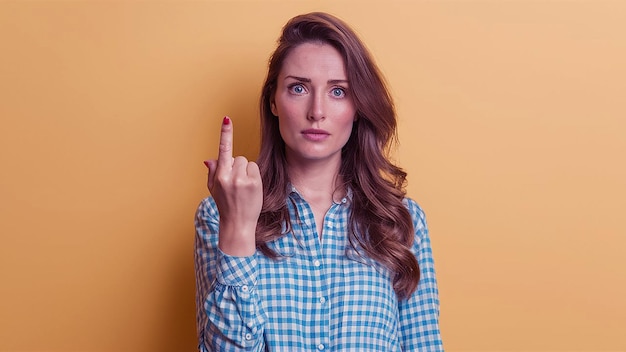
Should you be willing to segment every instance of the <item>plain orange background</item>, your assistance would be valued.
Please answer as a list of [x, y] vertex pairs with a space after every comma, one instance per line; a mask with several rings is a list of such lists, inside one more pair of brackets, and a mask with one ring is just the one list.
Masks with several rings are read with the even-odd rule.
[[440, 286], [442, 334], [447, 351], [626, 350], [626, 200], [626, 2], [613, 1], [526, 1], [367, 2], [359, 1], [157, 2], [3, 1], [0, 10], [0, 351], [193, 351], [195, 347], [193, 256], [193, 214], [200, 199], [206, 195], [204, 159], [216, 156], [219, 123], [226, 113], [235, 123], [235, 152], [255, 159], [258, 142], [257, 100], [267, 61], [283, 24], [296, 14], [320, 9], [341, 16], [360, 33], [386, 76], [396, 100], [400, 123], [399, 163], [409, 172], [409, 194], [423, 206], [428, 216]]

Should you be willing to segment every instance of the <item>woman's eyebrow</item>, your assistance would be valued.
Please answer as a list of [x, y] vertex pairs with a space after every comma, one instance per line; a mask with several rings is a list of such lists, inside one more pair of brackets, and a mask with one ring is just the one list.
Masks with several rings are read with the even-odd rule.
[[294, 76], [290, 75], [289, 75], [285, 77], [285, 80], [289, 78], [295, 79], [295, 80], [303, 82], [307, 82], [307, 83], [311, 82], [311, 79], [307, 78]]
[[[290, 78], [302, 82], [310, 83], [311, 81], [311, 79], [307, 78], [290, 75], [289, 75], [285, 77], [285, 80]], [[326, 82], [329, 84], [348, 83], [348, 80], [344, 79], [333, 79]]]

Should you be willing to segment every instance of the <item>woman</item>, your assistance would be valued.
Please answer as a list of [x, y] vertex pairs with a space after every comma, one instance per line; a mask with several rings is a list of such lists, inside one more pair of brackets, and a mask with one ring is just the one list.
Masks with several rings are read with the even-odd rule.
[[423, 212], [415, 202], [405, 197], [405, 173], [389, 161], [387, 154], [396, 137], [396, 117], [392, 102], [381, 75], [364, 46], [351, 29], [339, 19], [325, 13], [311, 13], [293, 18], [285, 26], [277, 48], [271, 58], [260, 101], [262, 129], [261, 148], [257, 164], [232, 155], [233, 122], [228, 116], [223, 119], [218, 159], [205, 162], [209, 170], [208, 187], [213, 196], [202, 200], [196, 215], [196, 260], [198, 337], [200, 351], [439, 351], [443, 349], [438, 326], [439, 302], [429, 237]]

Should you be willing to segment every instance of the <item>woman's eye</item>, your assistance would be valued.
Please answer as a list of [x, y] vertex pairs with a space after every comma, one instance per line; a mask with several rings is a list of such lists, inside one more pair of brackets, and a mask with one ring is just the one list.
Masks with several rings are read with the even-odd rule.
[[341, 88], [333, 88], [332, 91], [332, 95], [335, 97], [341, 97], [345, 96], [345, 90]]
[[299, 84], [297, 84], [291, 87], [292, 92], [296, 93], [297, 94], [301, 94], [305, 93], [305, 90], [303, 86]]

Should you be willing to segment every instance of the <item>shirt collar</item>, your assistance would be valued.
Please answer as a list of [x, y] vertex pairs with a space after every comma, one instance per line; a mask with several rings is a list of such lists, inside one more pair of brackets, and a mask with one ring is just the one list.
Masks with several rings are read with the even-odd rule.
[[[352, 190], [349, 186], [348, 188], [345, 196], [338, 201], [334, 200], [333, 201], [334, 204], [342, 205], [349, 205], [351, 202], [353, 198], [353, 192]], [[287, 186], [288, 195], [291, 196], [296, 197], [302, 200], [304, 200], [304, 199], [293, 184], [289, 183]]]

